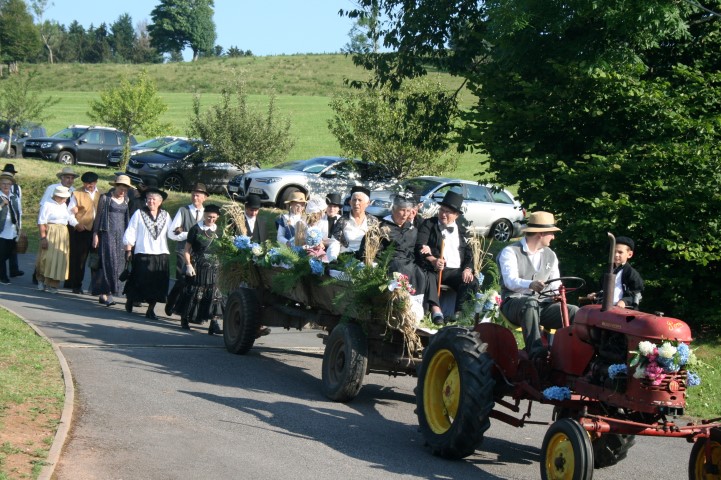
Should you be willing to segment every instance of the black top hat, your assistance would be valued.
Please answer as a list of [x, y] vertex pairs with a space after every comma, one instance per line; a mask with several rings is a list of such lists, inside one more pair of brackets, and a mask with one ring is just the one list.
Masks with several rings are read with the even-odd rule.
[[4, 166], [2, 171], [5, 172], [12, 173], [14, 176], [17, 172], [15, 169], [14, 165], [9, 163]]
[[220, 215], [220, 207], [214, 204], [204, 205], [204, 214], [207, 213], [214, 213]]
[[81, 177], [81, 181], [84, 183], [90, 183], [97, 182], [99, 177], [96, 173], [89, 171], [84, 173], [83, 173]]
[[452, 191], [448, 191], [445, 195], [442, 201], [438, 202], [440, 206], [441, 205], [453, 210], [457, 213], [462, 213], [462, 204], [464, 199], [462, 195], [456, 192]]
[[167, 192], [163, 191], [156, 187], [149, 187], [144, 191], [144, 196], [146, 197], [150, 194], [154, 194], [152, 193], [158, 194], [161, 196], [163, 200], [167, 199]]
[[198, 182], [193, 185], [191, 192], [200, 192], [206, 194], [204, 195], [209, 195], [205, 184], [200, 182]]
[[343, 203], [340, 194], [336, 193], [332, 193], [326, 196], [326, 202], [328, 205], [332, 205], [341, 206], [342, 208]]
[[421, 198], [423, 193], [423, 189], [421, 185], [413, 184], [407, 186], [407, 191], [410, 192], [415, 203], [421, 203]]
[[352, 195], [357, 192], [359, 192], [363, 193], [370, 198], [370, 190], [367, 188], [363, 186], [357, 185], [359, 186], [353, 186], [351, 190], [351, 195]]
[[255, 194], [249, 194], [246, 198], [245, 207], [248, 208], [252, 208], [256, 209], [261, 207], [261, 199], [259, 195]]
[[634, 241], [630, 238], [625, 236], [618, 236], [620, 237], [616, 237], [616, 244], [618, 245], [620, 244], [627, 245], [631, 251], [633, 251], [635, 246], [635, 245]]

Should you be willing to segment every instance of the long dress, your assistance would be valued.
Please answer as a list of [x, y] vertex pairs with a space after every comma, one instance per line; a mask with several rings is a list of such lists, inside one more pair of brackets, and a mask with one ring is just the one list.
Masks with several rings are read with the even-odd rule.
[[176, 304], [175, 311], [189, 322], [194, 323], [202, 323], [207, 320], [222, 318], [225, 307], [223, 297], [216, 285], [218, 280], [219, 270], [219, 261], [214, 252], [217, 244], [218, 234], [210, 229], [203, 230], [197, 223], [190, 230], [186, 241], [191, 247], [191, 262], [197, 275], [191, 277], [186, 277], [186, 284], [180, 302]]
[[94, 272], [92, 279], [92, 295], [116, 295], [123, 291], [124, 282], [119, 280], [119, 276], [125, 266], [123, 236], [129, 220], [128, 200], [126, 199], [121, 203], [114, 202], [108, 195], [100, 199], [94, 230], [98, 235], [99, 239], [98, 250], [100, 268]]

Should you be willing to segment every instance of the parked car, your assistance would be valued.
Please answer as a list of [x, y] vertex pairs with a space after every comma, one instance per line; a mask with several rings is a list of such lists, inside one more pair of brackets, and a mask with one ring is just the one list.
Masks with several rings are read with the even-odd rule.
[[[57, 162], [68, 165], [81, 164], [104, 166], [108, 165], [107, 159], [109, 151], [124, 144], [126, 139], [126, 134], [114, 128], [98, 126], [73, 125], [54, 134], [50, 137], [27, 139], [22, 151], [24, 157], [38, 158]], [[138, 143], [131, 134], [130, 141], [131, 145]]]
[[[177, 140], [188, 140], [184, 137], [170, 136], [161, 136], [138, 143], [130, 147], [130, 155], [131, 157], [138, 154], [154, 150]], [[107, 162], [108, 166], [116, 168], [120, 165], [122, 158], [122, 154], [124, 146], [120, 146], [111, 150], [108, 156]]]
[[154, 178], [163, 189], [170, 190], [183, 191], [191, 188], [194, 183], [199, 182], [204, 183], [210, 192], [224, 193], [229, 180], [244, 172], [240, 168], [227, 161], [206, 160], [205, 153], [209, 147], [200, 140], [190, 139], [179, 139], [154, 150], [132, 156], [126, 168], [126, 174], [136, 183]]
[[0, 141], [4, 144], [0, 149], [0, 155], [5, 155], [11, 158], [16, 157], [18, 152], [21, 152], [26, 140], [33, 137], [43, 137], [47, 136], [46, 128], [41, 125], [34, 123], [27, 123], [22, 125], [18, 128], [13, 130], [12, 140], [9, 152], [6, 153], [6, 149], [9, 138], [9, 125], [6, 123], [0, 123]]
[[242, 200], [250, 193], [259, 194], [262, 204], [269, 204], [282, 208], [286, 208], [285, 201], [294, 193], [300, 191], [307, 195], [314, 194], [323, 196], [332, 192], [346, 195], [354, 185], [363, 185], [369, 188], [388, 187], [393, 178], [385, 167], [369, 162], [328, 156], [287, 162], [268, 169], [258, 169], [233, 178], [228, 185], [228, 191], [237, 198]]
[[508, 190], [491, 185], [481, 185], [474, 181], [432, 176], [422, 176], [402, 180], [395, 190], [371, 191], [371, 203], [366, 212], [382, 218], [390, 212], [393, 195], [398, 191], [407, 190], [412, 184], [421, 194], [421, 200], [424, 204], [421, 213], [425, 218], [436, 214], [438, 203], [450, 189], [464, 196], [463, 209], [463, 216], [469, 224], [469, 228], [481, 235], [491, 237], [499, 241], [506, 241], [520, 234], [525, 216], [525, 211]]

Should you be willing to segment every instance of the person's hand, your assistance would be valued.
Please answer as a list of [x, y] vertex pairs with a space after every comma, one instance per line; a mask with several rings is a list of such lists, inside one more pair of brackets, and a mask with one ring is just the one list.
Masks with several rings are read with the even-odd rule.
[[597, 295], [596, 294], [595, 292], [594, 292], [587, 294], [587, 298], [590, 300], [595, 300]]
[[420, 253], [424, 255], [429, 255], [431, 254], [431, 250], [429, 246], [427, 245], [423, 245], [420, 250]]
[[95, 249], [98, 247], [99, 242], [99, 238], [97, 234], [93, 234], [92, 244], [92, 248]]
[[465, 284], [472, 282], [473, 278], [473, 274], [471, 268], [467, 268], [463, 270], [462, 275], [462, 279]]
[[81, 224], [79, 223], [75, 226], [75, 230], [79, 232], [82, 232], [86, 230], [84, 226]]
[[615, 305], [621, 308], [625, 308], [626, 306], [625, 302], [623, 300], [619, 300]]
[[539, 280], [535, 280], [530, 284], [529, 288], [534, 291], [534, 292], [539, 293], [543, 290], [545, 286], [544, 282], [538, 281]]
[[78, 207], [76, 206], [68, 210], [71, 215], [75, 215], [78, 211]]
[[185, 267], [185, 275], [188, 276], [192, 277], [196, 275], [196, 271], [195, 270], [191, 264], [187, 264]]
[[48, 242], [47, 238], [42, 238], [40, 241], [41, 249], [43, 249], [44, 250], [48, 248]]
[[132, 251], [129, 250], [125, 252], [125, 260], [127, 261], [131, 261], [132, 257]]

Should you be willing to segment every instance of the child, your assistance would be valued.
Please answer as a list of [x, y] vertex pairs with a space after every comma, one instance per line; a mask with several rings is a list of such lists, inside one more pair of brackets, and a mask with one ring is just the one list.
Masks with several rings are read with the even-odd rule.
[[[613, 294], [613, 304], [622, 308], [637, 309], [641, 300], [641, 293], [644, 287], [644, 282], [640, 275], [627, 261], [634, 255], [634, 241], [630, 238], [623, 236], [616, 237], [616, 245], [614, 255], [614, 272], [616, 276]], [[588, 295], [588, 299], [602, 304], [604, 294], [603, 290], [596, 293], [592, 293]]]

